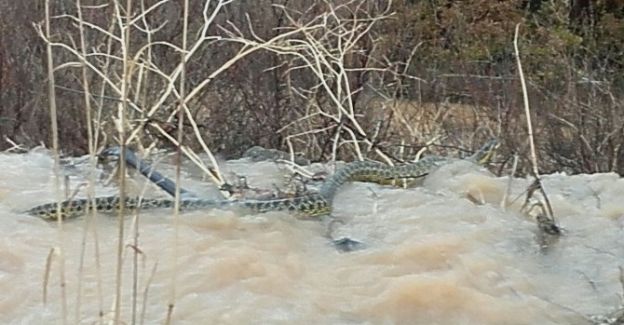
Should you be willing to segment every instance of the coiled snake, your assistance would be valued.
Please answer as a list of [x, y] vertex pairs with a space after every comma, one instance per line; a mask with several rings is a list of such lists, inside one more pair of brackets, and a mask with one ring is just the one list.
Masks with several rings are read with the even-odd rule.
[[[259, 213], [271, 211], [293, 211], [307, 217], [315, 217], [329, 214], [336, 191], [345, 183], [351, 181], [365, 181], [385, 184], [393, 180], [417, 178], [424, 176], [441, 166], [449, 163], [458, 159], [435, 156], [428, 156], [414, 163], [395, 166], [389, 166], [378, 162], [366, 161], [359, 161], [346, 164], [325, 181], [318, 192], [291, 198], [260, 200], [214, 200], [197, 197], [190, 192], [181, 189], [180, 210], [193, 210], [211, 208], [227, 208], [234, 207], [245, 208]], [[111, 213], [119, 210], [122, 203], [126, 210], [164, 208], [170, 208], [174, 206], [174, 199], [163, 199], [128, 197], [122, 202], [118, 196], [95, 197], [95, 209], [100, 212]], [[56, 211], [58, 207], [57, 202], [40, 205], [29, 209], [27, 213], [49, 220], [55, 220], [59, 214], [64, 219], [81, 216], [91, 209], [91, 201], [87, 199], [73, 199], [60, 202], [60, 212]], [[175, 189], [175, 183], [154, 170], [128, 150], [126, 156], [127, 163], [137, 169], [157, 185], [173, 196]], [[494, 139], [488, 142], [473, 155], [466, 159], [482, 165], [488, 162], [498, 144]]]

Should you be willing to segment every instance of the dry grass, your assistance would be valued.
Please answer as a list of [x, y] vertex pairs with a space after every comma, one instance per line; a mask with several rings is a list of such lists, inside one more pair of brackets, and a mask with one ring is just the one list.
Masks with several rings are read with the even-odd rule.
[[[52, 133], [52, 152], [54, 160], [54, 187], [56, 192], [57, 212], [58, 253], [60, 294], [61, 313], [61, 317], [63, 324], [67, 324], [68, 320], [66, 285], [65, 252], [63, 221], [61, 217], [61, 208], [60, 168], [57, 111], [55, 93], [55, 86], [54, 65], [52, 50], [52, 46], [48, 43], [46, 48], [47, 58], [48, 86], [50, 117], [50, 126]], [[48, 39], [51, 33], [50, 24], [50, 1], [46, 0], [45, 5], [45, 34]], [[46, 266], [50, 265], [48, 257]], [[48, 266], [45, 270], [49, 270]], [[44, 282], [44, 288], [46, 287]]]

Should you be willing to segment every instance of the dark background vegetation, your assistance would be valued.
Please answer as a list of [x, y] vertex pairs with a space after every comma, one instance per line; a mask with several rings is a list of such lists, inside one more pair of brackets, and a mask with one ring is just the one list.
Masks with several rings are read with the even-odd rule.
[[[513, 49], [514, 27], [521, 23], [520, 50], [529, 92], [541, 168], [545, 171], [563, 170], [576, 173], [606, 171], [624, 172], [624, 0], [581, 0], [559, 1], [531, 0], [485, 0], [463, 1], [441, 0], [395, 0], [391, 5], [392, 16], [375, 25], [348, 61], [350, 67], [378, 67], [394, 73], [351, 72], [352, 88], [363, 90], [353, 95], [362, 124], [370, 134], [376, 134], [374, 145], [394, 156], [402, 146], [409, 155], [435, 135], [442, 136], [438, 142], [475, 147], [489, 136], [497, 136], [503, 140], [502, 157], [514, 152], [526, 158], [528, 144], [522, 96]], [[288, 71], [288, 61], [276, 54], [259, 51], [245, 58], [219, 76], [190, 105], [210, 148], [228, 157], [236, 157], [253, 144], [286, 150], [285, 137], [298, 131], [286, 126], [302, 116], [310, 105], [331, 105], [321, 92], [307, 98], [307, 102], [292, 94], [292, 87], [308, 88], [316, 82], [309, 75]], [[41, 22], [44, 16], [43, 1], [16, 1], [0, 0], [0, 150], [11, 146], [6, 138], [26, 146], [50, 143], [45, 44], [36, 34], [32, 22]], [[321, 0], [239, 0], [229, 5], [220, 13], [210, 33], [217, 36], [228, 21], [245, 31], [247, 13], [257, 36], [269, 38], [288, 25], [282, 10], [272, 5], [281, 4], [293, 10], [311, 9], [305, 15], [312, 15], [326, 5]], [[83, 95], [66, 89], [82, 90], [79, 70], [62, 70], [56, 76], [61, 146], [65, 154], [81, 154], [87, 151]], [[241, 46], [234, 43], [217, 43], [206, 47], [189, 63], [188, 84], [193, 85], [228, 60]], [[172, 1], [147, 17], [154, 22], [167, 20], [165, 27], [153, 36], [180, 45], [182, 2]], [[332, 130], [314, 134], [314, 141], [301, 139], [294, 148], [312, 160], [325, 160], [331, 152]], [[78, 41], [75, 26], [66, 20], [54, 21], [54, 38]], [[177, 65], [178, 53], [155, 47], [152, 59], [162, 67]], [[85, 11], [85, 19], [106, 26], [111, 14], [110, 8]], [[74, 0], [53, 1], [53, 14], [76, 13]], [[163, 122], [175, 106], [170, 103], [151, 119], [173, 131], [175, 124]], [[160, 92], [162, 85], [154, 82], [145, 95], [145, 105]], [[379, 11], [387, 1], [364, 1], [367, 12]], [[71, 54], [55, 50], [55, 62], [66, 62]], [[88, 33], [87, 44], [102, 44], [97, 33]], [[103, 100], [103, 109], [113, 111], [116, 104], [113, 100]], [[192, 19], [201, 21], [201, 11], [191, 11]], [[158, 138], [147, 126], [144, 136]], [[204, 1], [191, 1], [199, 9]], [[196, 145], [189, 136], [188, 144]]]

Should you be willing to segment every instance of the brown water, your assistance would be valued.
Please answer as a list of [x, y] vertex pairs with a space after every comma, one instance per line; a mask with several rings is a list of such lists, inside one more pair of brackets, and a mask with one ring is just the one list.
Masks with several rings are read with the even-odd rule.
[[[347, 236], [365, 242], [368, 248], [353, 253], [338, 253], [324, 236], [327, 223], [299, 220], [283, 212], [254, 215], [231, 211], [214, 210], [182, 213], [178, 230], [177, 267], [173, 321], [177, 324], [503, 324], [588, 324], [584, 315], [606, 314], [618, 306], [620, 290], [618, 265], [624, 265], [624, 182], [614, 174], [568, 176], [546, 175], [544, 182], [559, 221], [567, 233], [547, 249], [539, 248], [535, 223], [518, 212], [520, 201], [505, 210], [500, 207], [507, 179], [495, 177], [485, 170], [460, 160], [430, 175], [419, 188], [405, 189], [362, 183], [349, 184], [339, 191], [335, 201], [335, 215], [345, 222], [335, 228], [334, 237]], [[54, 258], [46, 305], [41, 301], [47, 254], [59, 243], [56, 225], [16, 212], [54, 199], [51, 157], [46, 152], [36, 151], [26, 154], [0, 154], [0, 305], [0, 323], [39, 324], [61, 321], [58, 257]], [[140, 218], [138, 309], [145, 305], [145, 324], [164, 322], [173, 281], [174, 229], [170, 211], [144, 212]], [[112, 318], [117, 241], [117, 220], [101, 214], [96, 222], [101, 270], [103, 320]], [[75, 322], [79, 259], [85, 218], [65, 223], [66, 273], [69, 322]], [[87, 240], [79, 322], [89, 324], [98, 320], [99, 304], [93, 234], [90, 230]], [[282, 181], [281, 170], [273, 164], [235, 161], [227, 163], [228, 169], [247, 176], [250, 184], [267, 188]], [[126, 246], [123, 281], [122, 318], [126, 324], [132, 321], [132, 248]], [[183, 185], [203, 195], [215, 192], [197, 179], [192, 168], [186, 168]], [[84, 162], [68, 169], [74, 186], [86, 178]], [[515, 179], [512, 198], [520, 194], [530, 181]], [[115, 193], [115, 187], [98, 184], [98, 195]], [[127, 218], [126, 243], [131, 244], [131, 217]], [[467, 194], [486, 203], [479, 206], [467, 198]], [[148, 196], [163, 196], [156, 190], [149, 187]], [[142, 296], [147, 285], [149, 289], [146, 302]], [[171, 175], [171, 165], [165, 165], [166, 174]], [[144, 181], [135, 176], [138, 186]]]

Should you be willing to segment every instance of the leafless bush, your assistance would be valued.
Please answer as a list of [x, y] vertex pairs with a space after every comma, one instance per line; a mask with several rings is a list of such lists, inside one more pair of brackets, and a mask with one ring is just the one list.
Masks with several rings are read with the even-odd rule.
[[[400, 152], [414, 152], [431, 139], [442, 139], [446, 144], [473, 146], [491, 132], [504, 138], [503, 152], [527, 153], [519, 89], [510, 43], [514, 24], [524, 19], [527, 25], [521, 48], [526, 54], [526, 74], [535, 114], [538, 153], [544, 160], [544, 171], [565, 169], [570, 172], [621, 171], [621, 80], [615, 72], [621, 64], [621, 46], [611, 41], [610, 52], [600, 45], [619, 38], [617, 32], [622, 24], [616, 3], [589, 9], [579, 2], [572, 8], [562, 3], [504, 1], [493, 4], [482, 1], [473, 2], [425, 3], [400, 0], [325, 2], [261, 0], [252, 2], [234, 1], [218, 14], [205, 32], [212, 36], [189, 57], [187, 84], [194, 88], [239, 52], [243, 43], [222, 40], [234, 36], [259, 43], [325, 16], [333, 29], [347, 31], [355, 25], [371, 27], [355, 41], [339, 59], [349, 84], [330, 78], [328, 85], [342, 87], [340, 107], [353, 107], [363, 135], [346, 115], [335, 114], [339, 121], [327, 116], [297, 120], [317, 111], [334, 112], [334, 99], [318, 84], [318, 76], [301, 67], [302, 58], [269, 50], [254, 51], [215, 75], [186, 104], [208, 146], [228, 156], [236, 156], [252, 145], [285, 149], [290, 144], [313, 160], [354, 155], [352, 149], [333, 148], [334, 138], [354, 140], [347, 129], [352, 130], [365, 155], [376, 148], [392, 156]], [[41, 20], [43, 6], [4, 2], [0, 12], [10, 18], [1, 20], [0, 77], [0, 135], [29, 146], [48, 141], [45, 104], [47, 97], [40, 81], [45, 80], [41, 44], [29, 22]], [[139, 134], [149, 140], [166, 139], [160, 130], [173, 134], [175, 127], [176, 95], [162, 93], [169, 83], [152, 68], [171, 74], [177, 66], [176, 48], [166, 44], [180, 44], [182, 6], [176, 1], [164, 1], [153, 7], [137, 2], [135, 11], [149, 11], [137, 21], [130, 35], [131, 53], [141, 52], [133, 69], [133, 101], [138, 109], [130, 110], [130, 123], [144, 126]], [[82, 111], [80, 78], [75, 68], [61, 70], [56, 73], [61, 145], [66, 153], [87, 152], [86, 126], [78, 117]], [[86, 27], [85, 38], [90, 51], [111, 54], [88, 57], [92, 65], [115, 72], [119, 70], [118, 49], [106, 33], [118, 33], [112, 6], [84, 9], [84, 19], [101, 29]], [[69, 1], [55, 2], [52, 40], [77, 45], [76, 9]], [[95, 75], [90, 80], [92, 94], [104, 117], [114, 111], [116, 92]], [[320, 29], [297, 38], [330, 48], [345, 35], [322, 39]], [[200, 34], [203, 23], [200, 10], [190, 13], [190, 40]], [[61, 62], [75, 61], [71, 52], [56, 47], [55, 56]], [[187, 134], [186, 143], [193, 148], [202, 147], [193, 134]], [[109, 133], [113, 126], [103, 118], [101, 136]], [[527, 160], [521, 159], [518, 171], [527, 173]], [[189, 6], [202, 9], [204, 1], [193, 0]], [[13, 146], [2, 139], [1, 147]], [[365, 18], [383, 18], [372, 23]], [[218, 2], [212, 1], [209, 10], [214, 9]], [[153, 44], [141, 50], [141, 44]]]

